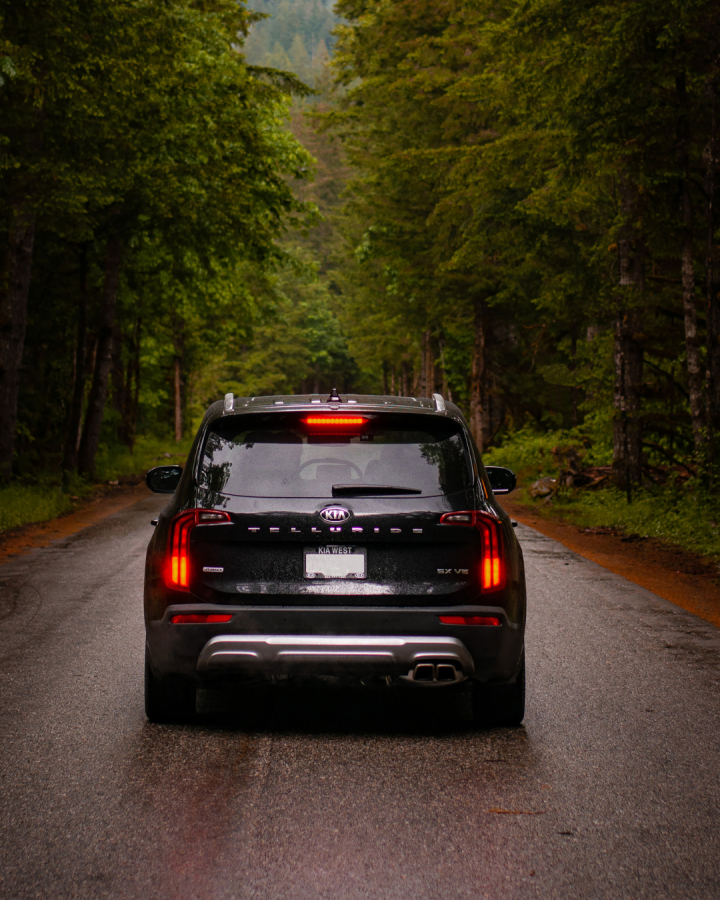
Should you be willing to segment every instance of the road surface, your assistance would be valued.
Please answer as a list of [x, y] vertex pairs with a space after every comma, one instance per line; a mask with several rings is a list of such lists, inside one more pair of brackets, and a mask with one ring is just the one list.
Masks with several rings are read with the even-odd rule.
[[153, 726], [143, 717], [141, 584], [145, 546], [162, 499], [154, 496], [50, 547], [35, 551], [0, 568], [0, 898], [41, 898], [325, 900], [430, 900], [548, 898], [720, 898], [720, 631], [528, 528], [518, 528], [526, 559], [530, 605], [527, 635], [528, 705], [524, 728], [473, 731], [464, 703], [437, 692], [371, 694], [357, 691], [256, 689], [251, 698], [210, 692], [200, 697], [203, 714], [195, 727]]

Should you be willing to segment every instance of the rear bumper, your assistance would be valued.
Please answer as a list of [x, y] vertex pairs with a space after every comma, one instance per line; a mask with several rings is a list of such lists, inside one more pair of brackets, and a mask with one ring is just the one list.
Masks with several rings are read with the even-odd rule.
[[[147, 643], [152, 667], [158, 677], [181, 675], [201, 682], [227, 677], [328, 674], [358, 676], [374, 674], [413, 680], [414, 667], [425, 662], [436, 665], [444, 662], [455, 667], [459, 680], [469, 677], [484, 681], [512, 681], [521, 660], [524, 627], [508, 622], [502, 610], [495, 607], [411, 608], [228, 607], [203, 604], [185, 604], [169, 607], [163, 619], [147, 623]], [[234, 615], [229, 624], [170, 624], [170, 619], [174, 614], [215, 613]], [[501, 627], [443, 625], [438, 616], [454, 615], [493, 616], [501, 619]]]
[[[433, 636], [419, 637], [388, 636], [242, 635], [222, 635], [211, 638], [205, 645], [197, 662], [197, 673], [232, 673], [252, 675], [301, 674], [363, 675], [376, 674], [401, 677], [413, 682], [418, 665], [423, 665], [422, 674], [431, 666], [442, 671], [449, 669], [454, 673], [451, 677], [445, 676], [445, 681], [460, 681], [474, 673], [474, 663], [468, 650], [458, 638]], [[444, 683], [431, 676], [428, 683]]]

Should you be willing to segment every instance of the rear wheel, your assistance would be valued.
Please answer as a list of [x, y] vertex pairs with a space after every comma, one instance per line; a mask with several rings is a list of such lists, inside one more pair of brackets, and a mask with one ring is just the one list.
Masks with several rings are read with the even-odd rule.
[[522, 664], [515, 682], [508, 684], [473, 685], [472, 694], [473, 717], [475, 724], [482, 726], [517, 726], [521, 724], [525, 713], [525, 661], [523, 653]]
[[150, 666], [148, 653], [146, 648], [145, 661], [145, 711], [149, 721], [159, 723], [186, 723], [192, 721], [195, 715], [196, 707], [196, 690], [194, 682], [184, 679], [159, 679], [154, 675]]

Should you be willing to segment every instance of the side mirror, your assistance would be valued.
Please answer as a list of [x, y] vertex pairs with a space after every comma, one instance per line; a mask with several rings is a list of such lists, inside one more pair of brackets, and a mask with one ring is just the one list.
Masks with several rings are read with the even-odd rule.
[[516, 476], [511, 470], [503, 467], [491, 466], [486, 466], [486, 472], [494, 494], [507, 494], [513, 491], [516, 486]]
[[175, 465], [165, 466], [154, 467], [146, 473], [146, 485], [152, 492], [170, 494], [174, 493], [178, 485], [183, 471], [182, 467]]

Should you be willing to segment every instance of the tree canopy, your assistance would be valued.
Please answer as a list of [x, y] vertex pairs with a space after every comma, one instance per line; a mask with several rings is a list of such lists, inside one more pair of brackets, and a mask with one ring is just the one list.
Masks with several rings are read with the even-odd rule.
[[404, 354], [422, 394], [445, 384], [467, 409], [478, 444], [487, 446], [500, 430], [531, 417], [540, 425], [572, 425], [590, 414], [612, 423], [616, 479], [639, 482], [643, 464], [687, 454], [706, 466], [713, 458], [718, 426], [716, 245], [713, 203], [716, 166], [717, 7], [710, 3], [647, 2], [569, 3], [559, 0], [441, 2], [340, 0], [335, 9], [347, 22], [339, 27], [333, 68], [344, 90], [337, 107], [325, 115], [325, 127], [340, 136], [353, 172], [348, 189], [345, 230], [355, 250], [346, 271], [363, 272], [346, 294], [352, 336], [375, 350], [375, 366], [397, 374]]
[[[305, 94], [306, 88], [294, 75], [247, 66], [239, 46], [255, 16], [232, 0], [172, 0], [159, 6], [146, 0], [124, 0], [110, 5], [81, 0], [68, 3], [8, 3], [0, 6], [4, 80], [0, 93], [0, 218], [7, 242], [0, 293], [3, 341], [0, 346], [0, 464], [7, 478], [11, 468], [19, 386], [21, 433], [35, 441], [42, 432], [57, 446], [65, 442], [64, 465], [92, 474], [113, 371], [115, 375], [114, 403], [123, 410], [126, 438], [136, 427], [142, 333], [147, 329], [156, 343], [166, 333], [161, 355], [175, 357], [176, 419], [182, 419], [183, 355], [212, 344], [216, 356], [248, 329], [254, 299], [247, 287], [287, 260], [278, 239], [287, 228], [310, 224], [314, 207], [295, 198], [290, 181], [309, 177], [314, 161], [285, 128], [290, 93]], [[35, 378], [20, 377], [29, 299], [30, 347], [39, 351]], [[59, 397], [46, 389], [53, 375], [64, 382]], [[29, 408], [27, 390], [36, 402]]]
[[94, 453], [102, 440], [132, 441], [137, 429], [171, 428], [179, 438], [205, 403], [226, 390], [247, 393], [341, 389], [424, 395], [439, 391], [461, 404], [483, 449], [529, 420], [539, 429], [582, 427], [605, 439], [617, 483], [630, 488], [664, 464], [684, 464], [716, 484], [720, 427], [720, 269], [716, 214], [719, 11], [709, 0], [571, 2], [560, 0], [338, 0], [255, 0], [252, 11], [230, 0], [147, 2], [0, 2], [0, 218], [7, 247], [0, 289], [0, 464], [8, 477], [15, 431], [13, 396], [20, 398], [16, 468], [53, 456], [67, 468], [91, 472]]

